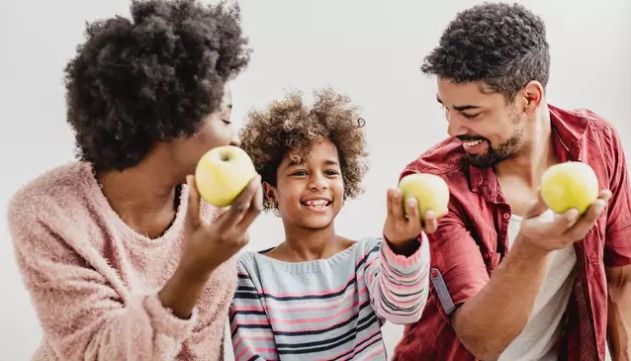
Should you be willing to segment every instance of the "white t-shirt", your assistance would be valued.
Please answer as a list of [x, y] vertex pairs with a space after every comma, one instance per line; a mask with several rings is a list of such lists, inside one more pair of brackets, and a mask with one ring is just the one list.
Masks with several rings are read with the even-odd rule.
[[[552, 252], [545, 279], [535, 301], [533, 309], [527, 324], [519, 335], [509, 345], [499, 357], [498, 361], [556, 361], [558, 357], [555, 347], [560, 331], [560, 322], [567, 307], [576, 275], [576, 267], [577, 260], [574, 247], [571, 245], [565, 248]], [[521, 226], [522, 217], [512, 215], [508, 229], [508, 236], [509, 248], [513, 243]], [[547, 211], [546, 215], [553, 216], [552, 211]]]

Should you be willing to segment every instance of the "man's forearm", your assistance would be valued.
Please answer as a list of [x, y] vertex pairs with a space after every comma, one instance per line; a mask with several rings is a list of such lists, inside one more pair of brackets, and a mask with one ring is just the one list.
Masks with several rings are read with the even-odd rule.
[[489, 282], [481, 289], [479, 293], [459, 308], [453, 318], [454, 327], [460, 339], [467, 349], [477, 357], [484, 360], [497, 358], [501, 353], [520, 332], [526, 324], [535, 302], [538, 293], [545, 278], [549, 258], [547, 253], [530, 249], [523, 240], [518, 237], [506, 258], [494, 272]]
[[612, 358], [615, 361], [631, 361], [631, 281], [621, 275], [621, 269], [607, 269], [608, 287], [608, 341]]

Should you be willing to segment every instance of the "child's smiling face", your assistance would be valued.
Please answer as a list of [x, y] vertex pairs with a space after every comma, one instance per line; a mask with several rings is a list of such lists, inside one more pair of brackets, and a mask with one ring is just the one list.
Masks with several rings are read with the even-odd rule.
[[341, 209], [344, 199], [344, 185], [337, 148], [330, 140], [322, 138], [313, 142], [310, 148], [306, 150], [304, 157], [295, 162], [297, 154], [289, 151], [284, 157], [277, 171], [277, 187], [266, 185], [267, 196], [274, 197], [281, 217], [286, 226], [317, 230], [331, 226], [334, 219]]

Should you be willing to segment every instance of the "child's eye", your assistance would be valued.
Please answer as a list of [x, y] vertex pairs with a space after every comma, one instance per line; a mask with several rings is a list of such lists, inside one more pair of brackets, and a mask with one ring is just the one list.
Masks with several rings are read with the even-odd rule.
[[298, 170], [300, 171], [296, 171], [290, 174], [292, 176], [303, 176], [307, 175], [307, 172], [303, 170]]
[[339, 175], [339, 172], [336, 170], [328, 170], [324, 172], [326, 173], [324, 174], [331, 176]]

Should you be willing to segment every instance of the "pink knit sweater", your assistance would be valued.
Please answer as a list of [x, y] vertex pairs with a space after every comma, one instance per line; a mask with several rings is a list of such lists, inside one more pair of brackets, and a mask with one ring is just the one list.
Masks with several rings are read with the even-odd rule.
[[[173, 273], [180, 258], [182, 246], [181, 232], [187, 207], [188, 189], [184, 187], [179, 208], [174, 222], [161, 238], [151, 239], [137, 233], [125, 224], [111, 208], [92, 175], [91, 167], [85, 163], [74, 163], [48, 172], [19, 191], [13, 198], [9, 206], [8, 217], [17, 259], [25, 284], [29, 291], [44, 331], [42, 343], [34, 356], [33, 360], [219, 360], [223, 358], [223, 339], [227, 310], [236, 285], [236, 268], [232, 259], [214, 272], [191, 318], [187, 320], [178, 319], [162, 306], [156, 295]], [[206, 215], [212, 211], [205, 208]]]

